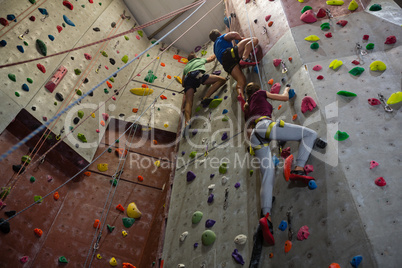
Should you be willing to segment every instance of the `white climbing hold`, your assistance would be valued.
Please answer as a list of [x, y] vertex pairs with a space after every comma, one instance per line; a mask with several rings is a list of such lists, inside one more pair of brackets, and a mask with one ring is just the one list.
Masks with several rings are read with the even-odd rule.
[[212, 184], [208, 186], [209, 191], [210, 190], [214, 190], [215, 186], [215, 184]]
[[183, 242], [185, 240], [189, 233], [187, 232], [189, 231], [187, 231], [183, 232], [180, 236], [180, 241]]
[[222, 185], [225, 185], [229, 179], [228, 177], [224, 176], [222, 178]]
[[247, 239], [247, 236], [243, 234], [239, 234], [241, 235], [236, 236], [234, 240], [235, 243], [241, 245], [245, 244]]

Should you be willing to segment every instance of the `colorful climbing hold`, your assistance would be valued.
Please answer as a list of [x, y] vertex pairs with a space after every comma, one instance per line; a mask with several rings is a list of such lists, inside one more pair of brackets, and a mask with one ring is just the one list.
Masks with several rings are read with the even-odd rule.
[[13, 81], [16, 82], [16, 76], [15, 75], [10, 73], [9, 75], [8, 73], [8, 78]]
[[375, 49], [374, 48], [374, 44], [372, 43], [370, 43], [366, 45], [366, 49], [369, 50]]
[[321, 7], [317, 13], [317, 18], [322, 18], [326, 16], [326, 12], [325, 9], [322, 8]]
[[104, 172], [108, 170], [108, 164], [104, 163], [101, 163], [97, 165], [98, 170], [102, 172]]
[[337, 94], [338, 95], [349, 97], [353, 97], [357, 96], [356, 94], [348, 91], [338, 91]]
[[333, 0], [331, 1], [326, 1], [326, 4], [329, 5], [338, 5], [336, 6], [340, 5], [343, 5], [344, 3], [344, 1], [340, 0]]
[[219, 168], [219, 173], [222, 174], [226, 174], [227, 170], [227, 163], [222, 163]]
[[375, 184], [378, 186], [382, 187], [386, 185], [386, 182], [383, 177], [377, 177], [379, 178], [375, 179]]
[[42, 203], [43, 201], [42, 196], [38, 195], [35, 195], [34, 197], [34, 201], [37, 202]]
[[374, 5], [370, 6], [369, 11], [378, 11], [382, 10], [382, 8], [380, 4], [372, 4]]
[[124, 227], [129, 228], [134, 224], [135, 220], [136, 219], [132, 218], [123, 217], [122, 219]]
[[42, 64], [38, 63], [37, 66], [37, 67], [42, 73], [46, 73], [46, 69]]
[[113, 257], [109, 260], [109, 264], [114, 267], [115, 266], [119, 265], [117, 264], [117, 260]]
[[324, 22], [326, 23], [322, 23], [321, 26], [320, 24], [321, 30], [325, 31], [330, 30], [330, 24], [328, 22]]
[[349, 138], [349, 137], [348, 133], [344, 132], [342, 132], [338, 130], [335, 135], [335, 137], [334, 135], [335, 140], [339, 141], [343, 141]]
[[202, 233], [202, 241], [203, 245], [208, 246], [214, 243], [216, 239], [216, 235], [213, 231], [209, 230], [207, 230]]
[[281, 59], [274, 59], [273, 61], [273, 65], [276, 67], [280, 65], [282, 61]]
[[53, 195], [54, 200], [56, 200], [57, 201], [60, 197], [59, 193], [56, 191]]
[[304, 113], [308, 111], [311, 111], [317, 106], [313, 98], [307, 96], [302, 99], [301, 108], [302, 113]]
[[39, 237], [41, 237], [43, 235], [43, 231], [41, 229], [37, 228], [34, 229], [34, 234]]
[[313, 23], [317, 21], [316, 16], [315, 18], [314, 13], [312, 10], [308, 10], [306, 11], [301, 15], [300, 20], [301, 20], [306, 23]]
[[200, 211], [195, 211], [192, 216], [192, 223], [195, 224], [199, 223], [201, 220], [203, 216], [203, 213]]
[[320, 65], [315, 65], [312, 69], [315, 71], [320, 71], [322, 68], [322, 66]]
[[341, 268], [339, 264], [337, 263], [331, 263], [329, 266], [329, 268]]
[[193, 181], [196, 177], [195, 173], [191, 171], [188, 171], [187, 174], [187, 182], [189, 182]]
[[329, 32], [324, 35], [328, 38], [331, 38], [332, 37], [332, 33]]
[[127, 210], [127, 215], [128, 217], [137, 219], [141, 217], [142, 215], [142, 214], [139, 210], [135, 203], [133, 202], [132, 202], [128, 205]]
[[348, 10], [353, 11], [357, 9], [358, 7], [358, 3], [354, 0], [353, 0], [349, 3]]
[[272, 26], [274, 22], [272, 21], [271, 20], [268, 24], [268, 27], [271, 27]]
[[359, 266], [363, 259], [363, 257], [359, 255], [358, 255], [354, 257], [353, 257], [351, 262], [350, 260], [351, 265], [355, 268], [357, 268]]
[[292, 116], [292, 121], [296, 120], [298, 116], [299, 115], [295, 114]]
[[349, 22], [345, 20], [340, 20], [335, 24], [342, 26], [340, 27], [343, 27]]
[[315, 42], [311, 44], [310, 47], [312, 49], [318, 49], [319, 48], [319, 44], [316, 42]]
[[0, 43], [0, 47], [5, 47], [7, 44], [8, 43], [4, 40], [1, 40]]
[[62, 256], [61, 255], [58, 259], [59, 263], [68, 263], [68, 261], [66, 257]]
[[329, 68], [333, 68], [334, 70], [338, 68], [343, 65], [343, 62], [339, 60], [336, 59], [334, 60], [330, 63]]
[[373, 160], [371, 161], [370, 162], [370, 169], [372, 169], [377, 166], [379, 165], [379, 163]]
[[308, 10], [311, 10], [312, 8], [312, 7], [307, 5], [306, 7], [305, 5], [301, 11], [301, 15], [302, 14]]
[[354, 76], [357, 76], [364, 72], [365, 69], [361, 67], [355, 67], [348, 72]]
[[280, 83], [276, 83], [271, 87], [270, 92], [270, 93], [274, 94], [278, 94], [280, 91], [281, 86]]
[[223, 100], [224, 99], [219, 98], [218, 99], [214, 99], [210, 102], [209, 107], [209, 108], [213, 109], [211, 108], [215, 108], [219, 106]]
[[386, 66], [384, 62], [378, 60], [373, 62], [369, 65], [371, 71], [384, 71], [386, 70]]
[[18, 45], [17, 48], [21, 53], [24, 53], [24, 48], [20, 45]]
[[389, 36], [387, 37], [385, 42], [383, 43], [386, 44], [392, 44], [396, 43], [396, 36], [392, 35], [393, 36]]
[[310, 35], [306, 37], [305, 36], [304, 40], [309, 41], [314, 41], [312, 42], [317, 41], [321, 39], [317, 36], [315, 35]]
[[302, 226], [299, 230], [297, 235], [297, 239], [301, 241], [302, 241], [308, 238], [309, 234], [310, 235], [308, 226], [304, 225], [306, 226]]
[[30, 177], [30, 181], [31, 183], [35, 182], [35, 177], [33, 176]]
[[63, 18], [65, 22], [66, 23], [71, 26], [75, 27], [75, 24], [65, 15], [63, 15]]
[[288, 240], [285, 242], [285, 246], [284, 249], [285, 253], [287, 253], [291, 250], [292, 246], [292, 242]]
[[238, 251], [237, 249], [234, 249], [233, 253], [232, 251], [232, 256], [236, 262], [242, 265], [246, 264], [245, 263], [242, 256], [241, 255]]

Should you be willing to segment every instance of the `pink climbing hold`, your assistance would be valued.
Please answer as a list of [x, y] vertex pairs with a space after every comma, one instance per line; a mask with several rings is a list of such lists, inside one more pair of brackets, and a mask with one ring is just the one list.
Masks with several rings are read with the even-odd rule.
[[318, 77], [317, 75], [317, 80], [321, 80], [325, 78], [321, 75], [319, 75]]
[[271, 87], [270, 92], [270, 93], [274, 94], [278, 94], [280, 91], [281, 86], [280, 83], [276, 83]]
[[386, 185], [386, 182], [383, 177], [379, 177], [375, 180], [375, 184], [378, 186], [382, 187]]
[[86, 53], [84, 53], [84, 55], [87, 60], [91, 60], [92, 58], [92, 56], [90, 54]]
[[304, 113], [308, 111], [311, 111], [317, 106], [313, 98], [312, 98], [308, 96], [304, 97], [302, 101], [301, 108], [302, 113]]
[[100, 130], [98, 129], [95, 130], [97, 131], [95, 132], [100, 133]]
[[140, 36], [138, 35], [136, 35], [136, 37], [139, 41], [140, 40]]
[[386, 44], [392, 44], [396, 43], [396, 37], [394, 36], [389, 36], [385, 39], [387, 40], [383, 43]]
[[370, 169], [372, 169], [377, 166], [379, 165], [379, 163], [373, 160], [374, 161], [370, 161]]
[[271, 17], [271, 15], [267, 15], [265, 18], [265, 21], [268, 22]]
[[317, 21], [316, 16], [315, 18], [314, 14], [312, 10], [308, 10], [306, 11], [302, 14], [300, 18], [303, 22], [308, 23], [313, 23]]
[[273, 60], [273, 64], [275, 67], [279, 66], [282, 61], [281, 59], [275, 59]]
[[114, 96], [112, 96], [112, 99], [116, 101], [116, 97]]
[[116, 51], [118, 55], [120, 52], [119, 50]]
[[106, 113], [102, 113], [102, 116], [105, 121], [107, 121], [109, 119], [109, 115]]
[[281, 156], [281, 157], [285, 159], [289, 156], [290, 156], [291, 152], [289, 151], [291, 150], [290, 147], [286, 147], [288, 148], [282, 149]]
[[108, 70], [109, 70], [108, 66], [105, 65], [105, 69]]
[[368, 98], [368, 103], [372, 106], [379, 105], [381, 104], [380, 100], [379, 100], [375, 98], [370, 98], [369, 100]]
[[324, 35], [328, 38], [331, 38], [332, 37], [332, 33], [330, 32], [329, 32]]
[[22, 264], [26, 264], [24, 263], [28, 262], [29, 258], [28, 256], [24, 256], [20, 258], [20, 261]]
[[369, 40], [369, 35], [363, 35], [363, 40]]
[[314, 71], [320, 71], [322, 68], [322, 66], [320, 65], [315, 65], [313, 68]]
[[352, 64], [357, 65], [361, 64], [360, 63], [359, 61], [355, 60], [354, 61], [353, 59]]
[[57, 29], [59, 33], [64, 29], [59, 25], [57, 25]]
[[349, 21], [343, 20], [339, 20], [336, 24], [341, 26], [344, 27], [348, 22]]
[[297, 239], [301, 241], [307, 239], [309, 235], [310, 235], [308, 226], [304, 225], [306, 226], [302, 226], [299, 230], [297, 235]]
[[93, 1], [94, 0], [88, 0], [90, 4], [91, 3], [92, 5]]
[[326, 16], [326, 11], [322, 8], [320, 8], [317, 14], [317, 18], [322, 18]]
[[306, 165], [304, 166], [304, 170], [307, 176], [308, 172], [309, 173], [314, 171], [314, 167], [311, 165]]

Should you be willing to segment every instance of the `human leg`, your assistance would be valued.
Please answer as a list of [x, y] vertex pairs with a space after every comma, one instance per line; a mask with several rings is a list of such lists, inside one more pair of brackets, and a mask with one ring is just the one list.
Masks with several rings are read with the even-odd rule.
[[235, 79], [237, 83], [236, 88], [238, 95], [240, 95], [244, 100], [244, 89], [246, 85], [246, 78], [241, 70], [239, 65], [236, 65], [232, 70], [230, 74]]
[[207, 99], [208, 98], [218, 89], [223, 85], [226, 83], [226, 79], [223, 77], [215, 75], [209, 75], [209, 76], [203, 84], [206, 85], [212, 85], [208, 90], [205, 95], [203, 99]]
[[255, 37], [251, 38], [244, 39], [237, 44], [238, 48], [238, 53], [242, 60], [246, 60], [248, 58], [250, 54], [253, 49], [253, 45], [254, 43], [254, 47], [258, 45], [258, 39]]
[[194, 90], [193, 88], [189, 88], [185, 93], [185, 103], [184, 108], [185, 120], [185, 124], [188, 124], [189, 120], [190, 122], [191, 116], [192, 106], [193, 104]]

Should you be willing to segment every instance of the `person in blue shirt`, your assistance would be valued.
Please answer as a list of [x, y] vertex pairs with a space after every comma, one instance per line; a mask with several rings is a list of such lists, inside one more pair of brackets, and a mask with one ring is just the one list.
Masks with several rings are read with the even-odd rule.
[[[258, 39], [254, 37], [252, 38], [247, 38], [241, 37], [238, 32], [230, 32], [222, 35], [216, 28], [210, 32], [209, 36], [210, 40], [214, 42], [214, 52], [218, 61], [221, 63], [225, 71], [229, 74], [238, 82], [236, 87], [238, 95], [238, 100], [242, 105], [244, 102], [244, 89], [246, 85], [246, 78], [241, 70], [240, 66], [254, 65], [257, 63], [252, 61], [248, 58], [253, 49], [253, 43], [255, 48], [258, 44]], [[232, 41], [236, 40], [240, 40], [237, 45], [233, 46]]]

